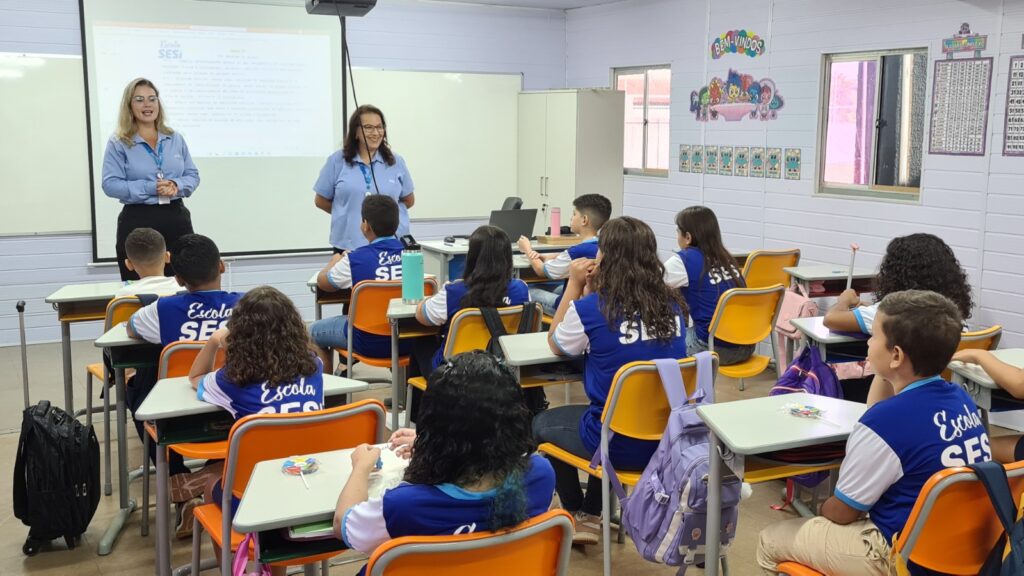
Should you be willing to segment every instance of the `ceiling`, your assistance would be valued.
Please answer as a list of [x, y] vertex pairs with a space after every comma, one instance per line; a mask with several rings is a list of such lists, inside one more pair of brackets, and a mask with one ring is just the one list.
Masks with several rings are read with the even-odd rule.
[[444, 0], [450, 2], [457, 2], [461, 3], [516, 7], [541, 8], [563, 10], [594, 6], [613, 3], [621, 0]]

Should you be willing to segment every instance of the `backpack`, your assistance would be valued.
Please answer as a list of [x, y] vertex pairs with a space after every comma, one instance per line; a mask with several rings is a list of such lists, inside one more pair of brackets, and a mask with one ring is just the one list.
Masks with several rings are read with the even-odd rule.
[[25, 552], [30, 555], [35, 553], [42, 542], [63, 537], [69, 548], [74, 548], [77, 539], [87, 528], [97, 508], [100, 496], [99, 446], [93, 427], [87, 427], [64, 411], [44, 400], [24, 410], [22, 427], [17, 449], [13, 485], [14, 515], [30, 528], [29, 538], [25, 545]]
[[777, 342], [777, 349], [780, 355], [779, 362], [785, 364], [791, 359], [785, 358], [786, 344], [787, 339], [799, 341], [804, 335], [790, 323], [791, 319], [818, 316], [819, 307], [816, 302], [810, 299], [808, 294], [804, 290], [801, 284], [794, 290], [790, 289], [786, 291], [781, 305], [775, 327]]
[[[692, 396], [687, 399], [677, 360], [671, 359], [655, 360], [671, 410], [665, 431], [656, 451], [649, 462], [633, 492], [627, 496], [618, 480], [607, 454], [598, 450], [591, 466], [598, 464], [610, 471], [609, 477], [613, 489], [621, 501], [621, 521], [640, 553], [646, 560], [680, 567], [679, 574], [684, 574], [689, 565], [703, 561], [707, 515], [707, 485], [709, 470], [709, 430], [697, 413], [697, 406], [713, 402], [712, 359], [709, 352], [701, 352], [695, 356], [697, 363], [697, 386]], [[737, 510], [741, 488], [739, 480], [733, 476], [731, 480], [722, 479], [721, 539], [723, 555], [736, 532]]]
[[[1024, 576], [1024, 520], [1017, 520], [1017, 507], [1014, 503], [1007, 477], [1003, 466], [997, 462], [989, 461], [970, 465], [970, 467], [985, 487], [993, 507], [1004, 529], [980, 571], [978, 576]], [[1008, 544], [1010, 553], [1003, 557]]]
[[[499, 338], [507, 334], [499, 313], [496, 308], [482, 307], [480, 311], [491, 337], [485, 350], [498, 358], [504, 359], [504, 353], [500, 347]], [[531, 414], [536, 415], [546, 410], [549, 405], [543, 387], [531, 387], [523, 390], [523, 394]], [[539, 303], [530, 302], [523, 304], [523, 309], [517, 333], [521, 334], [532, 333], [537, 315], [541, 313]]]

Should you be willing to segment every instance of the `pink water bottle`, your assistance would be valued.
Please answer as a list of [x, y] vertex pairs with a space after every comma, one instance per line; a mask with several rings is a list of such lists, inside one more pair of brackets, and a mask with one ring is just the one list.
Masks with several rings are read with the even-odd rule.
[[554, 206], [551, 210], [551, 237], [560, 237], [560, 208]]

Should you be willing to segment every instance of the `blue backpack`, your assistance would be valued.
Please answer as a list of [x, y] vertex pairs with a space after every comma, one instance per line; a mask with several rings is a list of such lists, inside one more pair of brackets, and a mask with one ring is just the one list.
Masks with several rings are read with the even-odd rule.
[[[676, 359], [655, 360], [671, 409], [666, 428], [657, 450], [650, 460], [633, 492], [627, 496], [617, 478], [607, 454], [599, 450], [591, 464], [599, 463], [610, 472], [609, 477], [612, 486], [621, 503], [621, 521], [640, 553], [646, 560], [681, 567], [678, 573], [683, 574], [689, 565], [703, 561], [707, 515], [707, 485], [709, 470], [709, 431], [697, 412], [698, 405], [713, 403], [712, 358], [709, 352], [697, 354], [697, 385], [693, 395], [688, 399]], [[735, 535], [741, 486], [739, 480], [732, 476], [732, 480], [722, 480], [721, 539], [723, 553]]]

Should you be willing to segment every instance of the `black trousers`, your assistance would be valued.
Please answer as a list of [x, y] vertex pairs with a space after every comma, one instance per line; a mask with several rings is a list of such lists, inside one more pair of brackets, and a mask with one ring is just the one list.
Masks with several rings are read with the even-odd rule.
[[[134, 229], [144, 227], [153, 228], [164, 237], [166, 244], [169, 250], [181, 236], [193, 233], [193, 229], [189, 210], [184, 205], [183, 201], [179, 199], [164, 205], [130, 204], [124, 206], [118, 218], [116, 237], [116, 256], [122, 281], [139, 279], [138, 274], [127, 269], [125, 265], [125, 240]], [[165, 276], [172, 276], [174, 271], [168, 263], [165, 267]]]

